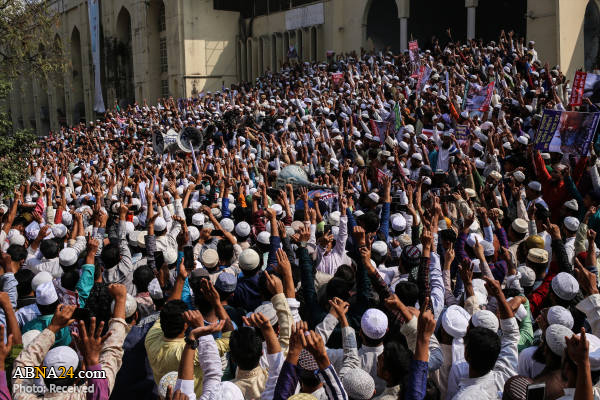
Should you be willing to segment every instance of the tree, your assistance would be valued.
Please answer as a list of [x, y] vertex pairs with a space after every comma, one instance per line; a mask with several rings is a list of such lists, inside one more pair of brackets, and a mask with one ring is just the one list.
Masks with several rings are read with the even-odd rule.
[[[2, 40], [0, 47], [0, 104], [7, 104], [12, 81], [26, 72], [29, 80], [33, 78], [43, 80], [51, 73], [61, 72], [65, 64], [59, 42], [53, 39], [59, 22], [59, 16], [56, 7], [58, 3], [47, 0], [0, 0], [0, 36]], [[9, 116], [6, 110], [0, 110], [0, 193], [10, 197], [14, 188], [26, 178], [27, 168], [35, 143], [36, 135], [30, 130], [14, 130]]]

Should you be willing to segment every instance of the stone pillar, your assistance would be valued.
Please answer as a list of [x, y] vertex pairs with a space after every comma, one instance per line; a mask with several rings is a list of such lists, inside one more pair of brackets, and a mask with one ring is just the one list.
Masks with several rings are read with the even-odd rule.
[[476, 8], [478, 5], [478, 0], [465, 0], [465, 6], [467, 9], [467, 39], [474, 39], [476, 34], [476, 25], [475, 27], [476, 19]]
[[410, 4], [409, 0], [396, 0], [398, 12], [398, 17], [400, 20], [400, 50], [404, 51], [408, 50], [408, 20], [410, 12]]

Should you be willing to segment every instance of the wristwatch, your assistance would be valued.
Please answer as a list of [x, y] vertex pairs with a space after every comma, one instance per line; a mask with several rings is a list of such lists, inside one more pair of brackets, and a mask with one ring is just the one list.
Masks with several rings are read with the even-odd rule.
[[186, 336], [185, 339], [184, 338], [186, 344], [190, 346], [193, 350], [195, 350], [197, 349], [199, 344], [197, 339], [195, 340], [192, 339]]

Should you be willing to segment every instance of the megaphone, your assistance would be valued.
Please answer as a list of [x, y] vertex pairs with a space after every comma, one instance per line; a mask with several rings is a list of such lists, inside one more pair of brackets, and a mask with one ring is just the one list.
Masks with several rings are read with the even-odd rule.
[[178, 134], [176, 139], [179, 149], [184, 152], [189, 153], [202, 147], [203, 141], [203, 136], [201, 132], [197, 129], [193, 127], [188, 126], [181, 130]]

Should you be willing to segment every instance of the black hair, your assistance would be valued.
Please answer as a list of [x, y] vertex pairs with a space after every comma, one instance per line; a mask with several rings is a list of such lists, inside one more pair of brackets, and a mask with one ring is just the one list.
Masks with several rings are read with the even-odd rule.
[[163, 335], [168, 339], [173, 339], [180, 335], [185, 330], [185, 322], [182, 314], [187, 310], [186, 304], [181, 300], [171, 300], [165, 304], [160, 312], [160, 322]]
[[455, 242], [457, 238], [457, 236], [456, 232], [452, 229], [445, 229], [440, 232], [441, 240], [446, 241]]
[[297, 367], [299, 381], [300, 381], [302, 385], [306, 386], [308, 388], [314, 388], [318, 386], [321, 382], [318, 376], [314, 371], [307, 370], [301, 367]]
[[111, 305], [113, 299], [108, 290], [108, 284], [103, 282], [96, 282], [92, 287], [84, 308], [90, 311], [90, 317], [96, 317], [97, 323], [104, 320], [105, 324], [103, 334], [108, 331], [108, 322], [112, 316]]
[[504, 288], [503, 291], [505, 298], [509, 298], [514, 297], [521, 296], [521, 292], [517, 289], [513, 288]]
[[258, 366], [262, 352], [262, 340], [254, 328], [248, 327], [242, 327], [237, 330], [233, 331], [230, 338], [230, 352], [232, 360], [237, 364], [240, 369], [245, 370], [251, 370]]
[[540, 274], [546, 271], [547, 265], [547, 263], [536, 263], [529, 260], [527, 260], [527, 265], [531, 268], [537, 273], [535, 274]]
[[80, 278], [79, 273], [76, 269], [71, 268], [66, 270], [65, 270], [63, 274], [60, 279], [61, 281], [61, 286], [66, 289], [73, 291], [75, 291], [76, 286]]
[[535, 213], [535, 218], [540, 221], [545, 221], [550, 217], [550, 213], [549, 212], [544, 206], [540, 205], [538, 206], [536, 206]]
[[228, 262], [233, 259], [234, 253], [234, 247], [232, 243], [228, 240], [224, 239], [222, 239], [217, 242], [217, 251], [219, 259], [220, 260]]
[[339, 278], [347, 282], [352, 283], [355, 281], [355, 272], [351, 265], [343, 264], [336, 270], [334, 274], [334, 278]]
[[58, 257], [59, 251], [59, 247], [56, 241], [49, 239], [42, 240], [42, 241], [40, 245], [40, 251], [42, 254], [46, 259], [52, 259]]
[[13, 244], [8, 247], [8, 248], [6, 252], [10, 257], [13, 262], [20, 262], [26, 259], [28, 254], [26, 248], [21, 245]]
[[109, 269], [115, 267], [119, 263], [120, 259], [120, 253], [118, 245], [115, 243], [111, 243], [103, 247], [101, 254], [101, 258], [105, 268]]
[[517, 230], [512, 229], [512, 231], [516, 239], [516, 241], [520, 241], [524, 239], [527, 235], [528, 237], [528, 232], [521, 233], [516, 231]]
[[371, 233], [376, 232], [379, 227], [379, 218], [374, 212], [370, 211], [358, 217], [359, 224], [364, 228], [367, 233]]
[[31, 284], [34, 274], [31, 270], [22, 268], [21, 267], [14, 275], [18, 283], [17, 286], [17, 293], [19, 298], [25, 297], [31, 294], [32, 290], [33, 290]]
[[501, 344], [500, 339], [496, 333], [486, 328], [480, 327], [472, 327], [467, 333], [465, 337], [465, 351], [468, 356], [468, 360], [469, 366], [479, 374], [484, 375], [493, 369], [501, 350]]
[[350, 291], [353, 286], [353, 281], [348, 281], [340, 277], [334, 277], [327, 282], [326, 287], [326, 300], [332, 299], [336, 297], [346, 301], [350, 296]]
[[39, 310], [41, 315], [51, 315], [55, 313], [56, 309], [59, 304], [58, 300], [53, 303], [48, 305], [42, 305], [38, 303], [37, 304]]
[[390, 375], [390, 380], [393, 385], [397, 385], [401, 383], [407, 375], [410, 369], [410, 360], [412, 359], [412, 355], [407, 347], [396, 341], [392, 340], [384, 344], [383, 357], [383, 367]]
[[404, 305], [414, 307], [419, 298], [419, 289], [417, 284], [413, 282], [405, 281], [400, 281], [396, 286], [394, 290], [395, 293]]
[[133, 282], [135, 286], [138, 293], [143, 292], [147, 292], [149, 283], [155, 278], [153, 270], [147, 266], [143, 266], [136, 269], [133, 274]]

